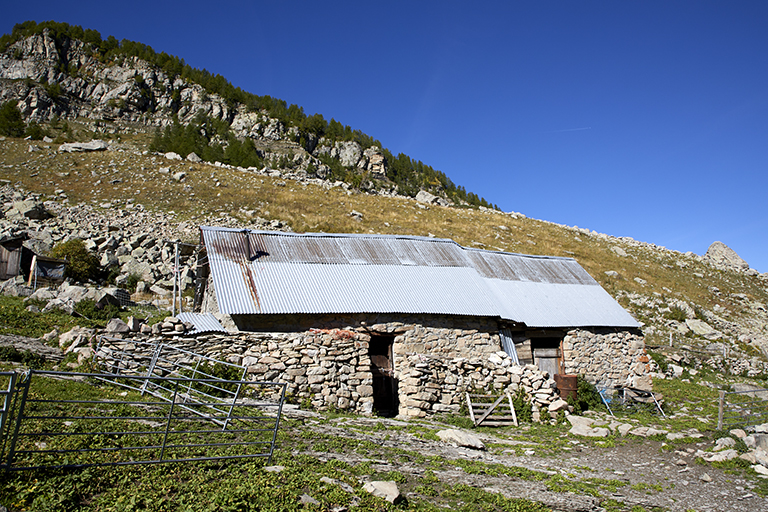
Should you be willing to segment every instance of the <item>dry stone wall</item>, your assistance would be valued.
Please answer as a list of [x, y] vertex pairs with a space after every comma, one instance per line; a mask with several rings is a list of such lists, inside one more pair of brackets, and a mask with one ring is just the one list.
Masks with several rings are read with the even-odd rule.
[[[187, 336], [170, 331], [159, 335], [128, 334], [134, 339], [166, 344], [246, 367], [251, 380], [285, 382], [290, 399], [320, 409], [341, 409], [363, 414], [372, 414], [374, 410], [374, 368], [371, 358], [371, 347], [384, 336], [392, 345], [392, 374], [397, 384], [398, 413], [403, 416], [421, 417], [437, 413], [458, 413], [465, 402], [465, 393], [525, 392], [533, 407], [534, 419], [547, 419], [567, 405], [558, 398], [554, 380], [535, 366], [516, 364], [501, 348], [495, 322], [489, 319], [465, 319], [419, 315], [398, 317], [407, 321], [381, 321], [383, 316], [351, 315], [345, 318], [285, 315], [262, 318], [261, 331]], [[629, 384], [638, 387], [650, 382], [651, 364], [646, 354], [642, 337], [631, 332], [608, 330], [597, 331], [571, 330], [563, 341], [566, 372], [585, 375], [597, 385]]]
[[616, 385], [626, 385], [643, 389], [651, 389], [651, 372], [655, 371], [655, 365], [647, 354], [643, 337], [637, 332], [606, 329], [587, 330], [578, 329], [569, 331], [563, 340], [563, 355], [566, 374], [582, 374], [591, 382], [599, 387], [612, 387]]
[[555, 412], [566, 405], [562, 400], [558, 401], [555, 382], [548, 375], [532, 365], [516, 365], [506, 353], [499, 351], [486, 356], [468, 359], [462, 357], [446, 359], [419, 354], [409, 355], [404, 362], [404, 367], [399, 370], [400, 415], [422, 417], [435, 413], [458, 413], [465, 402], [465, 392], [497, 394], [505, 391], [514, 395], [522, 388], [532, 405], [534, 421], [550, 418], [543, 412]]
[[[514, 364], [504, 352], [498, 351], [498, 334], [476, 329], [459, 329], [452, 325], [456, 321], [446, 317], [441, 327], [391, 322], [344, 328], [312, 328], [298, 332], [243, 332], [229, 335], [217, 334], [186, 336], [169, 332], [161, 336], [136, 333], [124, 335], [130, 339], [109, 342], [104, 346], [124, 349], [132, 340], [166, 344], [221, 360], [246, 366], [249, 380], [286, 382], [289, 397], [318, 409], [334, 408], [372, 415], [374, 407], [373, 377], [369, 347], [371, 337], [386, 333], [393, 336], [393, 375], [398, 383], [399, 414], [416, 417], [445, 412], [458, 413], [466, 392], [497, 392], [507, 389], [513, 392], [521, 387], [527, 391], [536, 407], [548, 407], [555, 399], [555, 383], [533, 366], [522, 367]], [[479, 327], [487, 322], [479, 319], [473, 327]], [[457, 357], [469, 353], [473, 357]]]

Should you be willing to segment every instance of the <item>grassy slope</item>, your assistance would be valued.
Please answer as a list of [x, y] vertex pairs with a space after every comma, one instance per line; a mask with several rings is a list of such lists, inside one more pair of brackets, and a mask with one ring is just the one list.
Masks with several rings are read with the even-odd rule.
[[[240, 225], [247, 226], [254, 216], [284, 221], [295, 231], [401, 234], [450, 238], [465, 246], [532, 254], [573, 257], [614, 296], [637, 293], [665, 302], [667, 298], [681, 299], [709, 310], [719, 303], [728, 310], [721, 315], [730, 320], [748, 314], [737, 300], [727, 297], [732, 293], [743, 293], [753, 300], [768, 304], [768, 292], [758, 279], [736, 273], [719, 271], [681, 254], [646, 246], [640, 247], [543, 221], [472, 209], [424, 207], [411, 200], [347, 193], [339, 188], [327, 189], [314, 185], [200, 164], [166, 160], [163, 156], [138, 154], [147, 146], [148, 135], [123, 135], [121, 142], [126, 150], [86, 154], [58, 154], [53, 145], [9, 139], [0, 144], [0, 178], [31, 191], [53, 196], [55, 190], [63, 190], [71, 203], [85, 202], [98, 205], [108, 201], [125, 201], [130, 198], [151, 210], [175, 211], [178, 219], [200, 224], [226, 216], [234, 217]], [[180, 170], [188, 174], [183, 184], [176, 182], [169, 177]], [[629, 255], [621, 258], [611, 248], [621, 246]], [[348, 214], [354, 210], [363, 214], [361, 222]], [[642, 322], [656, 321], [635, 310]], [[29, 144], [40, 146], [42, 151], [28, 152]], [[709, 290], [714, 285], [723, 293], [718, 297]], [[605, 271], [616, 270], [620, 276], [608, 277]], [[158, 172], [161, 167], [170, 167], [170, 175]], [[79, 138], [87, 138], [92, 134], [80, 133]], [[623, 305], [633, 307], [625, 299]]]
[[[660, 459], [671, 465], [687, 448], [706, 449], [722, 434], [713, 431], [717, 412], [712, 390], [695, 382], [676, 381], [665, 388], [669, 418], [644, 414], [630, 416], [619, 414], [617, 421], [675, 431], [705, 431], [705, 439], [688, 438], [670, 442], [661, 434], [650, 440], [632, 435], [593, 439], [567, 435], [568, 423], [555, 425], [522, 424], [519, 428], [481, 428], [476, 432], [485, 438], [488, 451], [481, 457], [473, 457], [438, 441], [436, 431], [453, 425], [468, 428], [467, 417], [444, 417], [429, 421], [396, 422], [330, 414], [283, 419], [272, 464], [285, 466], [282, 472], [264, 471], [262, 460], [250, 461], [176, 463], [162, 465], [9, 472], [0, 475], [0, 503], [14, 510], [170, 511], [175, 510], [331, 510], [338, 506], [348, 510], [435, 510], [540, 511], [549, 509], [520, 497], [548, 502], [554, 492], [594, 497], [607, 511], [669, 510], [665, 508], [632, 506], [632, 503], [667, 503], [686, 498], [676, 490], [678, 467], [665, 473], [657, 467]], [[37, 398], [122, 400], [122, 389], [67, 380], [54, 380], [35, 376], [32, 394]], [[738, 460], [718, 466], [728, 472], [728, 483], [734, 480], [759, 495], [768, 494], [768, 486], [756, 476], [745, 461]], [[407, 500], [394, 507], [362, 490], [364, 480], [393, 480]], [[628, 469], [620, 457], [612, 462], [602, 456], [613, 452], [652, 455], [656, 461], [652, 470]], [[47, 449], [57, 449], [59, 441], [70, 449], [81, 439], [47, 438]], [[109, 435], [92, 446], [114, 446], [131, 438]], [[316, 506], [303, 506], [300, 499], [306, 494], [319, 502]], [[145, 415], [146, 410], [121, 410], [124, 416]], [[720, 476], [714, 467], [693, 468], [696, 475], [704, 470]], [[92, 455], [72, 455], [80, 462]], [[105, 459], [95, 454], [93, 461]], [[713, 493], [709, 488], [697, 492]], [[678, 479], [697, 477], [682, 475]]]

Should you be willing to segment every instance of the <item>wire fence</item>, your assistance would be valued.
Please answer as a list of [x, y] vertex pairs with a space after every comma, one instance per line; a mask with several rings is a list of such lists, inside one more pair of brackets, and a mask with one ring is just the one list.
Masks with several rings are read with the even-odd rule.
[[[272, 460], [285, 394], [285, 383], [197, 378], [59, 372], [30, 370], [21, 375], [0, 374], [0, 379], [8, 379], [7, 391], [2, 394], [4, 406], [0, 426], [1, 469], [8, 470], [126, 465], [253, 458], [259, 457]], [[194, 396], [189, 391], [198, 388], [225, 388], [237, 386], [238, 394], [219, 397], [207, 393]], [[141, 387], [163, 390], [142, 394]]]
[[762, 389], [734, 392], [719, 391], [718, 430], [729, 428], [753, 426], [768, 422], [768, 390]]

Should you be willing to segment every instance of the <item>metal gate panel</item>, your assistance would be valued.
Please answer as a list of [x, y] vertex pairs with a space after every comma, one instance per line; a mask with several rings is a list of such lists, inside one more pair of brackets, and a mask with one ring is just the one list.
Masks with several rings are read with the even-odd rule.
[[[10, 384], [3, 403], [11, 405], [3, 409], [3, 423], [0, 468], [7, 470], [24, 470], [45, 467], [111, 466], [263, 457], [270, 460], [275, 448], [276, 437], [285, 397], [286, 383], [160, 377], [143, 375], [111, 375], [29, 370]], [[188, 399], [189, 389], [210, 386], [238, 386], [238, 398], [230, 396]], [[68, 386], [83, 386], [74, 394], [78, 399], [64, 400], [60, 389], [66, 379]], [[168, 392], [142, 395], [140, 389], [147, 381]]]

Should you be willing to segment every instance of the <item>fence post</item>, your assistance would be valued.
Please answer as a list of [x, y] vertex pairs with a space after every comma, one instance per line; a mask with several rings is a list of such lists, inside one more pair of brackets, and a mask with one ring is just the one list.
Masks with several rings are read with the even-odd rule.
[[15, 449], [21, 425], [24, 415], [24, 411], [30, 388], [32, 376], [32, 370], [28, 370], [22, 375], [20, 383], [22, 387], [22, 393], [20, 399], [14, 430], [11, 438], [7, 461], [7, 468], [11, 469], [15, 453]]
[[723, 427], [724, 408], [725, 396], [725, 391], [721, 390], [719, 392], [718, 422], [717, 429], [722, 431]]
[[[2, 411], [0, 411], [0, 456], [5, 453], [5, 446], [9, 435], [10, 437], [10, 426], [8, 422], [11, 417], [11, 409], [13, 408], [14, 400], [14, 395], [16, 392], [17, 373], [11, 371], [8, 376], [9, 380], [8, 388], [2, 401]], [[0, 461], [0, 466], [2, 465], [2, 461]]]
[[145, 379], [141, 389], [141, 393], [142, 397], [145, 393], [151, 376], [153, 376], [156, 364], [161, 352], [163, 347], [162, 343], [157, 342], [155, 347], [153, 351], [152, 358], [146, 376], [147, 378]]

